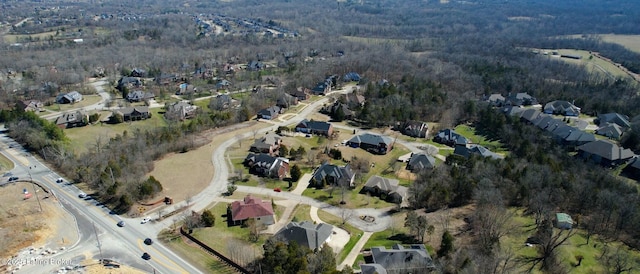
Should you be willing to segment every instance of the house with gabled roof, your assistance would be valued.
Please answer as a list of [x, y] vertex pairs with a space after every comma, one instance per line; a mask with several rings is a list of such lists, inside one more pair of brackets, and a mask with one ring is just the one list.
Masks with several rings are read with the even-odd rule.
[[258, 111], [257, 116], [258, 119], [263, 119], [270, 120], [274, 119], [278, 117], [282, 110], [279, 106], [272, 106]]
[[635, 156], [637, 157], [633, 157], [633, 158], [627, 166], [623, 169], [622, 174], [632, 179], [636, 180], [640, 180], [640, 157]]
[[605, 136], [611, 139], [620, 139], [623, 133], [624, 132], [622, 127], [615, 123], [606, 123], [605, 125], [596, 129], [595, 133], [602, 136]]
[[265, 201], [247, 194], [247, 196], [243, 200], [232, 202], [230, 206], [231, 216], [231, 222], [236, 225], [239, 225], [245, 222], [249, 219], [254, 219], [258, 224], [266, 226], [275, 223], [274, 211], [271, 202]]
[[59, 127], [64, 129], [65, 128], [69, 128], [86, 126], [88, 123], [88, 115], [85, 111], [81, 110], [69, 112], [64, 113], [55, 120], [55, 124]]
[[264, 177], [273, 178], [277, 178], [281, 180], [288, 175], [290, 169], [289, 164], [289, 160], [285, 158], [271, 156], [271, 155], [261, 153], [259, 154], [249, 153], [245, 159], [243, 164], [249, 168], [250, 173], [260, 176]]
[[357, 93], [357, 91], [353, 91], [353, 92], [346, 94], [345, 94], [341, 96], [343, 101], [351, 108], [358, 108], [364, 106], [366, 100], [364, 96]]
[[538, 117], [542, 112], [536, 109], [530, 108], [529, 109], [523, 110], [520, 114], [520, 116], [521, 120], [529, 123], [533, 123], [534, 120], [538, 118]]
[[598, 140], [579, 146], [577, 149], [578, 153], [578, 157], [606, 167], [614, 167], [624, 163], [636, 155], [629, 149], [625, 149], [608, 140]]
[[308, 100], [311, 96], [311, 90], [307, 88], [302, 87], [298, 87], [297, 89], [290, 91], [289, 90], [289, 94], [296, 97], [300, 101], [304, 100]]
[[418, 121], [411, 120], [397, 125], [397, 127], [400, 131], [402, 134], [413, 137], [420, 138], [425, 138], [427, 137], [429, 132], [429, 128], [427, 123]]
[[326, 185], [332, 185], [353, 187], [355, 177], [355, 173], [353, 172], [348, 164], [343, 167], [327, 163], [323, 163], [322, 165], [315, 170], [309, 183], [310, 186], [318, 188], [322, 188]]
[[45, 111], [44, 106], [44, 105], [41, 101], [37, 100], [26, 100], [22, 101], [18, 101], [18, 105], [17, 107], [22, 109], [26, 112], [30, 111], [33, 112], [38, 112]]
[[406, 169], [409, 170], [414, 173], [417, 173], [421, 171], [426, 169], [430, 169], [434, 168], [436, 164], [436, 159], [431, 156], [425, 153], [412, 153], [407, 163], [407, 165]]
[[379, 135], [367, 133], [363, 134], [357, 135], [348, 140], [346, 144], [348, 146], [356, 148], [359, 147], [368, 151], [372, 153], [377, 154], [383, 155], [387, 153], [393, 149], [393, 140], [389, 137], [383, 135]]
[[256, 140], [250, 147], [250, 151], [257, 153], [266, 153], [272, 155], [277, 154], [280, 147], [282, 143], [282, 137], [277, 134], [270, 132], [263, 137]]
[[521, 106], [534, 105], [538, 104], [538, 103], [537, 99], [526, 93], [516, 93], [514, 94], [509, 94], [505, 99], [505, 105], [510, 106]]
[[620, 126], [623, 130], [631, 127], [628, 116], [617, 113], [605, 113], [607, 114], [602, 114], [598, 115], [598, 117], [594, 122], [598, 125], [602, 127], [609, 123], [618, 124], [616, 125]]
[[155, 94], [152, 92], [145, 92], [141, 90], [135, 90], [133, 91], [128, 93], [126, 97], [126, 99], [130, 102], [139, 102], [148, 100], [153, 99], [155, 98]]
[[500, 94], [492, 94], [484, 97], [485, 101], [489, 103], [491, 106], [500, 107], [505, 103], [505, 97]]
[[135, 77], [123, 76], [118, 80], [116, 88], [121, 91], [125, 88], [129, 89], [141, 87], [142, 86], [142, 82], [139, 78]]
[[428, 273], [435, 269], [435, 265], [424, 244], [414, 244], [406, 247], [396, 243], [390, 250], [380, 246], [371, 248], [370, 255], [364, 258], [367, 263], [360, 265], [362, 274], [380, 274], [385, 273], [394, 274], [423, 273]]
[[544, 109], [544, 113], [549, 114], [569, 116], [579, 116], [581, 109], [570, 102], [561, 100], [556, 100], [545, 104]]
[[171, 120], [177, 120], [181, 121], [186, 119], [190, 119], [196, 116], [197, 110], [198, 107], [189, 103], [188, 101], [181, 101], [170, 104], [166, 105], [165, 109], [165, 113], [164, 115], [166, 119]]
[[222, 79], [216, 83], [216, 90], [224, 90], [229, 88], [230, 85], [231, 87], [231, 82], [225, 79]]
[[453, 154], [467, 158], [471, 157], [471, 155], [478, 155], [482, 157], [489, 157], [493, 159], [502, 159], [505, 157], [492, 151], [482, 146], [474, 144], [467, 145], [457, 145], [454, 150]]
[[129, 75], [131, 77], [146, 77], [147, 73], [146, 70], [138, 68], [133, 68], [135, 69], [132, 69]]
[[286, 225], [275, 234], [274, 237], [279, 240], [287, 243], [292, 241], [297, 243], [298, 245], [307, 247], [312, 250], [317, 250], [322, 248], [323, 244], [331, 241], [333, 226], [326, 223], [315, 224], [309, 221], [305, 221], [301, 222], [291, 222]]
[[287, 93], [282, 93], [284, 94], [279, 95], [276, 101], [276, 106], [278, 106], [282, 108], [290, 108], [288, 107], [294, 106], [298, 104], [298, 98]]
[[78, 102], [82, 100], [83, 96], [77, 91], [70, 91], [72, 92], [59, 94], [56, 98], [56, 102], [60, 104], [69, 104]]
[[366, 183], [363, 187], [360, 192], [362, 194], [369, 194], [373, 196], [379, 197], [384, 200], [391, 203], [401, 204], [407, 195], [408, 191], [406, 187], [399, 185], [399, 181], [395, 179], [384, 178], [380, 176], [374, 175], [368, 179]]
[[127, 107], [116, 110], [116, 112], [123, 116], [123, 120], [126, 121], [131, 121], [142, 120], [146, 119], [151, 118], [151, 114], [148, 107], [144, 106], [137, 106], [133, 107]]
[[299, 123], [295, 126], [295, 131], [309, 134], [322, 135], [327, 137], [333, 135], [333, 125], [330, 123], [322, 121], [317, 121], [304, 119]]
[[463, 145], [465, 145], [469, 143], [468, 139], [451, 129], [445, 129], [440, 131], [434, 136], [433, 141], [450, 146]]

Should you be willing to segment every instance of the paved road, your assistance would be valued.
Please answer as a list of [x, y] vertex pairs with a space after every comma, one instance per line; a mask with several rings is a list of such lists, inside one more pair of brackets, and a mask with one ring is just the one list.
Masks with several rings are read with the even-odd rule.
[[[109, 209], [98, 205], [96, 201], [91, 199], [80, 199], [78, 196], [81, 191], [74, 186], [66, 183], [56, 183], [55, 179], [59, 177], [45, 165], [29, 154], [18, 144], [1, 133], [0, 138], [1, 153], [14, 162], [15, 166], [11, 172], [22, 180], [26, 180], [30, 178], [51, 191], [61, 203], [76, 219], [80, 237], [77, 243], [65, 251], [50, 258], [67, 259], [75, 258], [79, 261], [88, 253], [93, 255], [95, 259], [99, 259], [96, 237], [96, 233], [102, 244], [102, 252], [103, 258], [107, 258], [151, 272], [168, 273], [200, 273], [200, 270], [190, 265], [157, 241], [151, 246], [146, 246], [142, 242], [146, 237], [155, 238], [157, 231], [139, 223], [135, 220], [127, 221], [126, 227], [119, 227], [115, 224], [121, 220], [119, 216], [111, 214]], [[60, 265], [41, 264], [24, 266], [20, 273], [46, 273], [59, 269]], [[151, 260], [146, 261], [141, 258], [142, 252], [148, 252], [151, 256]], [[17, 153], [24, 157], [23, 161], [19, 161], [13, 156]], [[28, 163], [24, 164], [24, 158]]]

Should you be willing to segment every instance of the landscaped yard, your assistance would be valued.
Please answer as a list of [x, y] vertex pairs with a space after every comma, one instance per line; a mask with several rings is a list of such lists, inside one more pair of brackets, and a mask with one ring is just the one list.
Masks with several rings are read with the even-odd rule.
[[[50, 111], [57, 112], [63, 112], [75, 109], [92, 105], [97, 103], [100, 102], [101, 98], [99, 95], [83, 95], [83, 100], [80, 100], [82, 101], [71, 104], [54, 104], [47, 106], [45, 106], [45, 109]], [[50, 112], [40, 112], [39, 115], [45, 115], [49, 113]]]
[[484, 136], [476, 135], [475, 129], [470, 126], [462, 124], [455, 127], [455, 131], [461, 135], [467, 138], [471, 143], [480, 145], [485, 147], [493, 152], [499, 153], [503, 154], [509, 152], [503, 148], [502, 144], [498, 141], [493, 141], [487, 140]]
[[[338, 255], [337, 262], [339, 264], [341, 263], [353, 248], [358, 241], [362, 236], [362, 231], [354, 227], [347, 223], [343, 224], [342, 219], [339, 217], [333, 215], [322, 210], [318, 210], [318, 217], [323, 221], [330, 224], [341, 228], [345, 230], [349, 233], [350, 237], [349, 241], [347, 243]], [[353, 216], [356, 218], [358, 216]]]

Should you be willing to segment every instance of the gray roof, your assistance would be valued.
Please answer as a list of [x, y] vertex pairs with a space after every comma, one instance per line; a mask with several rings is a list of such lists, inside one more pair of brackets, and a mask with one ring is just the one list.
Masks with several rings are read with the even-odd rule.
[[604, 126], [599, 128], [596, 130], [596, 134], [606, 136], [610, 138], [619, 138], [623, 133], [623, 128], [617, 124], [613, 123], [606, 123], [608, 124], [604, 124]]
[[375, 175], [368, 179], [364, 187], [368, 187], [372, 188], [377, 186], [379, 189], [387, 191], [394, 191], [398, 188], [399, 184], [399, 180], [386, 178]]
[[[343, 167], [338, 166], [326, 163], [323, 163], [313, 174], [312, 178], [317, 182], [321, 182], [323, 178], [330, 177], [339, 182], [346, 182], [350, 183], [354, 176], [355, 175], [348, 164]], [[331, 181], [327, 183], [332, 183]]]
[[464, 144], [462, 145], [469, 143], [469, 142], [466, 137], [463, 136], [451, 129], [444, 129], [439, 132], [436, 136], [437, 137], [444, 141], [452, 141], [456, 144]]
[[281, 108], [277, 106], [271, 106], [271, 107], [264, 109], [260, 110], [258, 113], [259, 115], [264, 116], [269, 116], [273, 118], [274, 115], [279, 114]]
[[527, 109], [521, 112], [521, 116], [520, 117], [530, 122], [533, 122], [541, 113], [539, 110], [531, 108], [532, 109]]
[[567, 101], [557, 100], [545, 104], [544, 108], [544, 112], [546, 113], [561, 114], [574, 113], [579, 114], [581, 109], [578, 107]]
[[598, 119], [599, 125], [602, 125], [608, 123], [614, 123], [624, 128], [629, 128], [631, 127], [628, 116], [619, 114], [617, 113], [608, 113], [604, 114], [598, 115]]
[[466, 158], [470, 157], [472, 153], [473, 154], [477, 154], [483, 157], [490, 157], [494, 159], [502, 159], [505, 157], [496, 153], [495, 153], [484, 147], [479, 145], [471, 144], [472, 145], [462, 146], [457, 146], [454, 150], [454, 154], [462, 156]]
[[257, 139], [251, 147], [262, 148], [272, 148], [270, 147], [277, 144], [280, 142], [281, 138], [280, 136], [272, 132], [259, 139]]
[[306, 119], [303, 119], [298, 125], [302, 124], [303, 125], [307, 128], [312, 130], [323, 131], [328, 131], [331, 126], [331, 124], [327, 122], [319, 121], [310, 121]]
[[134, 112], [143, 113], [147, 113], [149, 112], [149, 108], [146, 106], [137, 106], [133, 107], [129, 107], [121, 108], [117, 110], [120, 114], [125, 115], [130, 115], [134, 113]]
[[349, 142], [354, 143], [375, 145], [376, 146], [382, 143], [384, 143], [388, 146], [394, 141], [389, 137], [381, 135], [378, 135], [367, 133], [364, 134], [359, 135], [352, 137], [349, 141]]
[[79, 111], [76, 111], [64, 113], [55, 120], [55, 123], [58, 125], [72, 123], [80, 122], [85, 118], [87, 114], [83, 111], [81, 110], [77, 110]]
[[324, 242], [327, 241], [332, 234], [333, 226], [325, 223], [314, 224], [309, 221], [304, 221], [302, 222], [292, 222], [288, 224], [275, 234], [275, 237], [281, 240], [289, 242], [290, 241], [295, 241], [300, 245], [308, 247], [313, 250], [317, 248], [321, 248]]
[[629, 149], [625, 149], [609, 141], [603, 140], [599, 140], [587, 143], [577, 148], [579, 151], [583, 151], [590, 154], [599, 156], [605, 159], [612, 161], [628, 159], [634, 156], [634, 153]]
[[407, 166], [411, 171], [419, 171], [423, 169], [435, 167], [436, 161], [433, 157], [424, 153], [414, 153], [409, 160]]
[[[387, 273], [424, 273], [434, 267], [433, 261], [428, 253], [424, 244], [416, 244], [405, 248], [404, 246], [397, 244], [391, 249], [387, 249], [384, 247], [372, 247], [371, 252], [373, 263], [379, 265], [387, 271]], [[367, 267], [367, 269], [375, 269], [379, 267], [372, 266], [371, 268]]]

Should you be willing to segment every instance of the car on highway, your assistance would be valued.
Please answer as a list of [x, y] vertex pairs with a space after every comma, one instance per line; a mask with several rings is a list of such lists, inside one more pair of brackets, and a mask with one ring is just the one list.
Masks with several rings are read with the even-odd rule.
[[150, 260], [151, 258], [151, 256], [146, 252], [144, 252], [142, 256], [143, 259], [146, 260]]
[[57, 180], [56, 178], [56, 183], [60, 183], [64, 182], [64, 179], [62, 178], [58, 178]]
[[141, 224], [144, 224], [150, 221], [150, 218], [144, 218], [143, 220], [142, 218]]
[[275, 189], [274, 187], [274, 192], [281, 192], [282, 191], [281, 188], [277, 187]]
[[87, 197], [87, 196], [88, 195], [83, 192], [82, 192], [78, 194], [78, 197], [83, 199]]
[[17, 176], [11, 176], [8, 180], [9, 182], [16, 181], [19, 179]]
[[125, 226], [125, 222], [123, 221], [119, 221], [117, 224], [118, 227], [124, 227]]
[[149, 238], [146, 238], [144, 241], [145, 244], [147, 245], [151, 245], [153, 244], [153, 240]]

